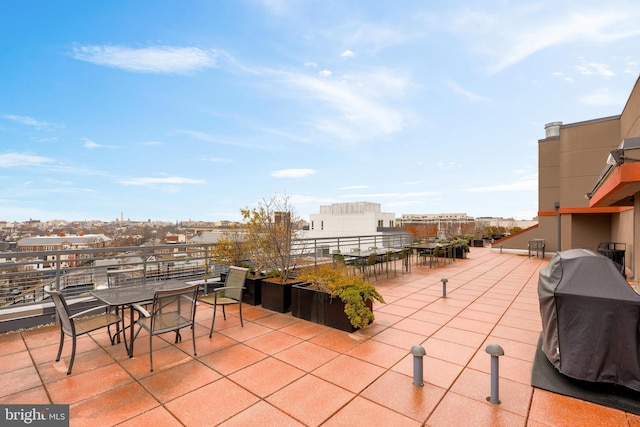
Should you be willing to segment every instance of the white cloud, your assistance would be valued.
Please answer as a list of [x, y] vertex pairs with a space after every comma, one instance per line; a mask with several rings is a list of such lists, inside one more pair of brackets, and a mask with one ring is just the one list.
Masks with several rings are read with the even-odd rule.
[[236, 139], [227, 137], [222, 137], [199, 131], [180, 129], [182, 130], [175, 130], [172, 134], [185, 135], [195, 139], [211, 143], [256, 149], [265, 150], [271, 148], [263, 143], [248, 143], [243, 137], [242, 141], [240, 138]]
[[580, 74], [587, 75], [598, 75], [606, 77], [612, 77], [616, 75], [614, 71], [612, 71], [610, 66], [606, 64], [598, 63], [584, 63], [575, 67]]
[[96, 64], [134, 72], [147, 73], [174, 74], [185, 74], [199, 70], [216, 66], [217, 54], [216, 50], [205, 50], [194, 47], [183, 47], [161, 46], [142, 48], [132, 48], [124, 46], [81, 46], [73, 48], [72, 56], [76, 59]]
[[637, 26], [638, 5], [629, 3], [625, 7], [611, 8], [605, 4], [601, 7], [580, 6], [568, 5], [566, 9], [562, 7], [562, 3], [523, 3], [516, 6], [506, 3], [504, 7], [487, 12], [479, 12], [471, 10], [459, 11], [452, 17], [451, 30], [465, 38], [475, 52], [493, 58], [488, 70], [493, 75], [544, 49], [560, 45], [579, 42], [604, 44], [640, 35], [640, 30]]
[[35, 142], [42, 143], [53, 143], [57, 141], [59, 139], [55, 137], [31, 137], [30, 139]]
[[271, 13], [275, 15], [281, 15], [287, 12], [292, 3], [287, 0], [255, 0], [259, 3]]
[[233, 162], [229, 159], [218, 157], [203, 157], [202, 160], [204, 161], [216, 163], [230, 163]]
[[16, 153], [6, 153], [4, 154], [0, 154], [0, 168], [20, 167], [27, 166], [39, 166], [44, 164], [53, 163], [55, 160], [45, 157], [28, 154]]
[[37, 120], [31, 117], [27, 116], [5, 114], [3, 117], [4, 118], [21, 124], [35, 127], [37, 129], [42, 129], [51, 128], [53, 125], [49, 123]]
[[348, 190], [365, 189], [370, 187], [366, 185], [354, 185], [352, 186], [347, 186], [338, 188], [338, 190]]
[[100, 148], [105, 147], [87, 138], [83, 138], [84, 142], [83, 147], [87, 148], [88, 149]]
[[[379, 51], [389, 47], [403, 44], [413, 36], [404, 33], [399, 27], [386, 26], [371, 24], [365, 24], [360, 26], [350, 37], [346, 36], [346, 44], [352, 46], [361, 46], [365, 49], [375, 51]], [[345, 52], [351, 52], [350, 50]]]
[[277, 178], [299, 178], [308, 176], [312, 175], [316, 173], [316, 171], [312, 169], [282, 169], [284, 170], [274, 171], [270, 175]]
[[436, 164], [437, 167], [442, 170], [447, 170], [459, 168], [462, 166], [460, 164], [454, 161], [444, 162], [439, 160]]
[[624, 97], [618, 97], [613, 94], [609, 89], [605, 88], [601, 88], [590, 94], [584, 96], [579, 100], [586, 105], [603, 106], [616, 105], [620, 105]]
[[142, 177], [140, 178], [124, 179], [119, 181], [122, 185], [145, 186], [150, 186], [162, 184], [178, 185], [183, 184], [204, 184], [205, 181], [201, 179], [196, 179], [180, 177], [162, 177], [158, 178], [148, 177]]
[[307, 96], [318, 100], [331, 111], [324, 114], [318, 112], [311, 123], [320, 131], [340, 140], [353, 142], [363, 140], [369, 140], [378, 136], [398, 132], [404, 128], [409, 117], [408, 113], [392, 107], [390, 103], [390, 99], [403, 97], [409, 85], [409, 80], [383, 69], [366, 74], [354, 74], [338, 79], [321, 79], [302, 74], [290, 73], [281, 73], [285, 79], [285, 83], [306, 93], [306, 95], [293, 94], [297, 96]]
[[501, 184], [492, 186], [478, 187], [472, 187], [465, 189], [465, 191], [475, 193], [503, 192], [518, 191], [532, 191], [537, 192], [538, 188], [538, 181], [536, 177], [528, 177], [526, 178], [512, 183], [506, 184]]
[[327, 77], [331, 76], [332, 72], [329, 70], [322, 70], [318, 72], [318, 73], [320, 77]]
[[305, 62], [304, 65], [305, 67], [312, 68], [317, 68], [318, 66], [319, 65], [315, 62]]
[[418, 192], [396, 193], [380, 193], [358, 194], [347, 194], [339, 196], [343, 199], [373, 199], [384, 198], [401, 199], [408, 198], [425, 197], [429, 197], [441, 194], [437, 192], [425, 191], [423, 192]]
[[486, 101], [487, 98], [477, 94], [471, 92], [463, 88], [457, 83], [450, 80], [445, 80], [444, 83], [449, 89], [456, 94], [468, 99], [472, 101]]
[[553, 72], [552, 75], [554, 77], [565, 81], [570, 83], [574, 83], [575, 81], [574, 79], [568, 76], [561, 72]]
[[343, 51], [340, 56], [343, 57], [348, 58], [356, 56], [354, 55], [356, 54], [352, 51], [347, 49], [348, 50]]

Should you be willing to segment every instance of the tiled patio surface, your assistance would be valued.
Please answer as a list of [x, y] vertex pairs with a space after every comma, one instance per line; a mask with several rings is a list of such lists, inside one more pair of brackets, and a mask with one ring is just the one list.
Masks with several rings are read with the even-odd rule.
[[[640, 425], [640, 417], [530, 387], [532, 362], [541, 326], [537, 295], [538, 272], [547, 261], [518, 255], [494, 253], [488, 248], [472, 248], [468, 258], [431, 269], [413, 264], [411, 274], [381, 275], [376, 285], [388, 304], [375, 306], [376, 323], [353, 335], [252, 306], [244, 306], [245, 326], [241, 327], [236, 312], [228, 309], [226, 322], [219, 313], [213, 338], [208, 337], [212, 308], [198, 306], [196, 335], [197, 357], [193, 356], [189, 333], [183, 333], [183, 342], [177, 345], [154, 337], [154, 373], [149, 372], [148, 339], [137, 339], [134, 358], [128, 358], [123, 344], [111, 346], [105, 330], [81, 337], [72, 375], [66, 376], [71, 344], [67, 340], [61, 362], [54, 362], [60, 333], [57, 325], [0, 336], [0, 403], [46, 404], [51, 403], [70, 404], [71, 426], [149, 425], [158, 426], [355, 426], [547, 426], [590, 425], [615, 426]], [[490, 394], [490, 356], [484, 351], [488, 343], [501, 344], [506, 355], [500, 358], [500, 405], [494, 405], [485, 400]], [[425, 348], [423, 387], [414, 387], [412, 346], [419, 344]], [[447, 299], [442, 298], [441, 278], [447, 277]]]

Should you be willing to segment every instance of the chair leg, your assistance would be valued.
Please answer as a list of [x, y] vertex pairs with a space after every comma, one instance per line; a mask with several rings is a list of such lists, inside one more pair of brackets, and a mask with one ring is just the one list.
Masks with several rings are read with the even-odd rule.
[[150, 330], [149, 333], [149, 341], [150, 367], [150, 372], [153, 372], [153, 368], [152, 353], [152, 338], [153, 336]]
[[60, 340], [58, 353], [56, 358], [56, 362], [60, 360], [61, 355], [64, 343], [64, 333], [61, 327], [60, 332]]
[[226, 318], [225, 305], [222, 305], [223, 317], [224, 320], [226, 320]]
[[194, 325], [193, 324], [191, 328], [192, 332], [192, 338], [193, 346], [194, 356], [197, 356], [196, 349], [195, 331]]
[[243, 324], [242, 307], [242, 302], [240, 302], [239, 305], [239, 316], [240, 314], [241, 327], [245, 326]]
[[216, 319], [217, 304], [214, 304], [214, 311], [211, 326], [209, 338], [211, 338], [214, 329], [215, 317]]
[[73, 336], [72, 339], [72, 347], [71, 358], [69, 363], [69, 367], [67, 373], [67, 375], [70, 375], [72, 371], [72, 368], [74, 363], [76, 347], [76, 336]]

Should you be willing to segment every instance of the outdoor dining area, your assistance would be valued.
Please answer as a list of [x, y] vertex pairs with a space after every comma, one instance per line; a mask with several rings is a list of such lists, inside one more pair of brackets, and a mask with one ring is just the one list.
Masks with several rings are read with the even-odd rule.
[[[386, 303], [374, 305], [375, 321], [367, 327], [350, 333], [251, 305], [230, 304], [218, 307], [184, 294], [167, 305], [184, 304], [183, 311], [168, 311], [166, 319], [193, 319], [175, 332], [177, 323], [160, 327], [158, 292], [170, 292], [191, 286], [179, 280], [163, 289], [123, 299], [126, 291], [93, 293], [103, 304], [97, 314], [107, 319], [104, 326], [88, 331], [76, 316], [70, 324], [76, 337], [68, 337], [58, 323], [0, 335], [0, 405], [69, 405], [69, 425], [149, 425], [278, 425], [323, 426], [364, 424], [368, 425], [439, 426], [466, 425], [638, 425], [640, 417], [634, 413], [546, 391], [531, 385], [532, 368], [542, 326], [537, 291], [539, 273], [549, 260], [493, 251], [489, 248], [473, 248], [465, 259], [429, 266], [412, 253], [409, 274], [379, 275], [374, 284]], [[500, 403], [491, 403], [492, 357], [485, 349], [498, 344], [505, 352], [499, 359]], [[410, 350], [416, 345], [425, 349], [422, 383], [415, 384], [415, 357]], [[446, 298], [442, 294], [442, 277], [449, 278]], [[75, 341], [75, 359], [73, 363], [71, 341]]]
[[[402, 274], [410, 272], [412, 264], [418, 264], [432, 268], [455, 261], [456, 258], [464, 258], [469, 250], [469, 242], [463, 240], [442, 242], [435, 239], [419, 240], [401, 247], [369, 247], [365, 249], [358, 247], [351, 248], [347, 253], [337, 250], [333, 252], [334, 263], [338, 263], [359, 271], [370, 280], [377, 280], [379, 274], [384, 274], [388, 278], [390, 274], [397, 275], [399, 270]], [[398, 261], [401, 265], [397, 267]]]

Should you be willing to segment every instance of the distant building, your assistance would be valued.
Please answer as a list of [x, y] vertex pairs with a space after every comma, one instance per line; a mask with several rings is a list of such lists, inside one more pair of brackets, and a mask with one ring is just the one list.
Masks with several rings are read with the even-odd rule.
[[306, 237], [315, 238], [382, 234], [386, 229], [396, 227], [396, 218], [395, 213], [389, 213], [381, 212], [381, 207], [379, 203], [361, 202], [349, 202], [320, 206], [320, 214], [309, 214], [310, 220], [309, 231], [305, 233]]
[[102, 234], [87, 234], [85, 235], [42, 236], [23, 238], [17, 242], [18, 251], [24, 252], [31, 251], [48, 251], [72, 249], [100, 248], [112, 246], [112, 239]]
[[176, 234], [169, 232], [168, 232], [165, 237], [164, 243], [169, 244], [173, 244], [186, 243], [186, 238], [185, 234]]
[[438, 238], [453, 237], [453, 236], [473, 233], [475, 226], [475, 222], [474, 218], [469, 216], [465, 213], [441, 213], [437, 214], [403, 214], [399, 221], [402, 227], [407, 231], [412, 233], [415, 238]]

